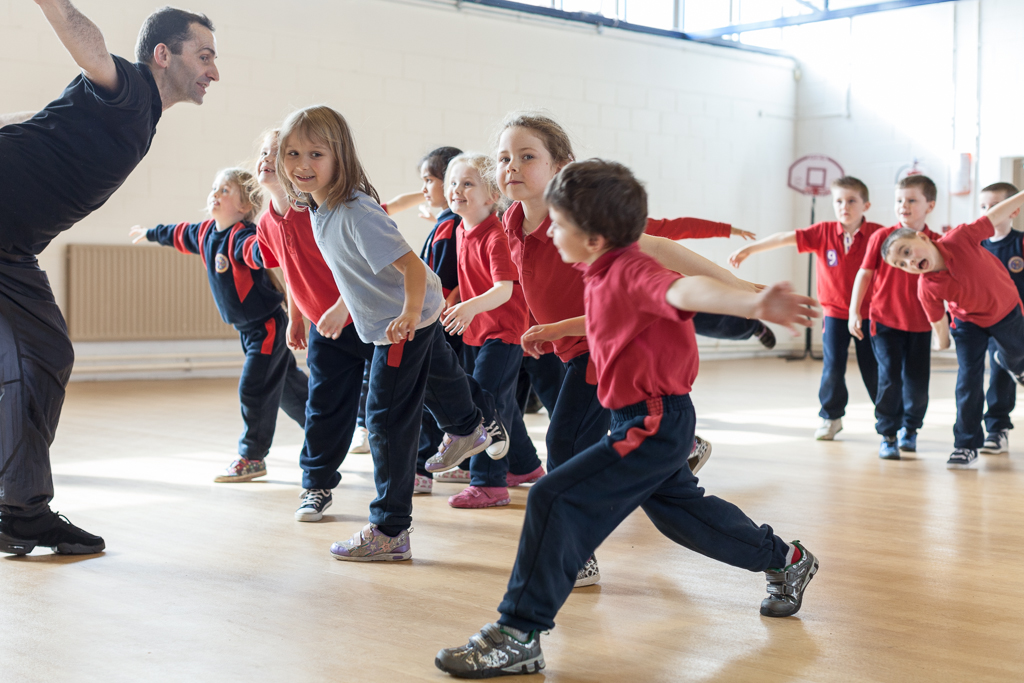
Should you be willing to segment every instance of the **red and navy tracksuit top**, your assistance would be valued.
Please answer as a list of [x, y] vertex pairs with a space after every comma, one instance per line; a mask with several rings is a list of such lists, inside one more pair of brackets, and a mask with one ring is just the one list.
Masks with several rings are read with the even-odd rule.
[[200, 223], [161, 224], [147, 231], [147, 239], [168, 246], [172, 246], [182, 253], [200, 255], [205, 265], [212, 294], [223, 320], [240, 331], [262, 325], [282, 308], [283, 295], [276, 289], [263, 267], [262, 259], [257, 246], [256, 225], [241, 221], [226, 230], [216, 231], [214, 219]]
[[438, 216], [435, 226], [428, 236], [419, 256], [429, 268], [439, 276], [442, 286], [443, 295], [447, 296], [458, 284], [456, 234], [456, 229], [461, 223], [462, 218], [446, 207]]

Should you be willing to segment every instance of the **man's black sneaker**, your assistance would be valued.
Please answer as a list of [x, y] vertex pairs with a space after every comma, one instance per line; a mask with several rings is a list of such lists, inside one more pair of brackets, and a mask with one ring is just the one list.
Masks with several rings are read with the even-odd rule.
[[485, 449], [488, 456], [495, 460], [503, 459], [508, 453], [510, 445], [510, 440], [506, 429], [497, 415], [486, 425], [486, 430], [491, 439], [491, 444]]
[[763, 346], [767, 349], [773, 349], [776, 345], [776, 338], [773, 332], [764, 323], [760, 323], [760, 329], [756, 331], [754, 335]]
[[800, 560], [782, 569], [769, 569], [764, 572], [768, 581], [767, 590], [770, 596], [763, 600], [760, 609], [761, 615], [769, 617], [787, 617], [795, 614], [801, 609], [803, 593], [810, 581], [818, 570], [819, 563], [816, 557], [807, 551], [797, 540], [792, 543], [802, 552]]
[[526, 642], [521, 641], [511, 635], [506, 627], [492, 623], [483, 627], [479, 633], [472, 636], [466, 646], [442, 649], [435, 658], [437, 668], [455, 677], [477, 679], [508, 675], [537, 673], [546, 667], [540, 645], [538, 631], [526, 635]]
[[31, 553], [37, 545], [52, 548], [56, 554], [93, 554], [101, 552], [106, 548], [102, 538], [89, 533], [73, 525], [64, 516], [52, 511], [48, 511], [43, 514], [31, 517], [21, 517], [6, 515], [0, 518], [0, 552], [21, 555]]

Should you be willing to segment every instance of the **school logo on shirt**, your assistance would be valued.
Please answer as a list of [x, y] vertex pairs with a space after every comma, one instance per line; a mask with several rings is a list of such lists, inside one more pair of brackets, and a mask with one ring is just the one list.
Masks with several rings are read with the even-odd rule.
[[826, 253], [826, 257], [827, 263], [829, 267], [833, 267], [837, 266], [838, 262], [838, 256], [836, 250], [832, 249], [828, 249]]
[[228, 271], [229, 267], [229, 262], [226, 256], [222, 254], [217, 254], [215, 260], [215, 268], [217, 273], [224, 273]]
[[1024, 258], [1018, 256], [1014, 256], [1009, 259], [1008, 263], [1008, 267], [1009, 271], [1016, 274], [1024, 271]]

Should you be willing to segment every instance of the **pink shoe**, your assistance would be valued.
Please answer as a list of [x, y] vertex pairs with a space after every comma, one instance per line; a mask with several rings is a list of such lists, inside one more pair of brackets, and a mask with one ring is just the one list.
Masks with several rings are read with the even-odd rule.
[[543, 466], [541, 465], [533, 471], [527, 474], [517, 475], [510, 472], [507, 475], [507, 486], [511, 488], [524, 484], [536, 482], [539, 479], [546, 474]]
[[479, 508], [505, 506], [511, 503], [507, 487], [480, 487], [471, 485], [458, 494], [449, 497], [449, 505], [455, 508]]

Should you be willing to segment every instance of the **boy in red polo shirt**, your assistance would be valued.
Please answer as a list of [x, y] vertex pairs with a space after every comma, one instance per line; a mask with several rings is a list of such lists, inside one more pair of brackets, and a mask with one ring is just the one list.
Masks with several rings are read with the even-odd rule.
[[783, 282], [758, 293], [740, 290], [708, 277], [681, 277], [642, 253], [636, 243], [644, 229], [647, 207], [645, 190], [623, 165], [593, 159], [565, 166], [547, 187], [546, 196], [553, 220], [550, 233], [562, 258], [585, 271], [586, 319], [565, 326], [587, 336], [596, 370], [600, 403], [613, 411], [611, 432], [546, 475], [531, 490], [517, 558], [496, 624], [489, 624], [465, 646], [440, 650], [434, 664], [453, 676], [475, 678], [536, 672], [545, 667], [538, 632], [553, 628], [555, 615], [572, 590], [578, 567], [631, 512], [641, 506], [659, 530], [671, 539], [713, 559], [767, 575], [769, 597], [762, 602], [761, 614], [772, 617], [792, 616], [801, 608], [803, 592], [819, 566], [817, 559], [797, 542], [787, 544], [766, 525], [757, 526], [738, 507], [703, 492], [686, 462], [694, 434], [695, 416], [689, 394], [699, 363], [690, 310], [761, 318], [787, 326], [808, 324], [817, 314], [810, 298], [797, 295]]
[[[817, 440], [832, 440], [843, 427], [842, 418], [849, 398], [845, 378], [851, 335], [848, 328], [848, 315], [852, 287], [870, 238], [882, 226], [866, 221], [864, 214], [870, 207], [868, 189], [860, 179], [848, 176], [834, 180], [831, 186], [834, 210], [838, 220], [818, 223], [807, 228], [779, 233], [758, 241], [733, 253], [729, 258], [730, 264], [736, 268], [751, 255], [785, 246], [796, 246], [799, 253], [814, 252], [818, 257], [816, 264], [818, 297], [823, 309], [823, 370], [819, 392], [821, 424], [814, 435]], [[873, 403], [877, 391], [878, 367], [869, 339], [853, 338], [861, 377]], [[862, 332], [869, 324], [869, 299], [865, 298], [861, 306]]]
[[882, 437], [878, 455], [883, 459], [900, 459], [900, 451], [916, 452], [916, 438], [927, 410], [930, 373], [931, 326], [917, 299], [917, 276], [891, 267], [882, 260], [881, 245], [891, 233], [902, 227], [921, 232], [936, 240], [938, 236], [926, 227], [926, 218], [935, 206], [937, 191], [933, 181], [922, 175], [912, 175], [901, 180], [896, 187], [895, 211], [900, 222], [896, 225], [877, 230], [868, 242], [863, 262], [854, 282], [848, 314], [848, 326], [851, 334], [858, 339], [864, 339], [862, 309], [864, 298], [871, 294], [869, 311], [871, 343], [878, 365], [878, 384], [875, 402], [876, 430]]
[[905, 228], [894, 231], [881, 246], [880, 253], [891, 266], [919, 277], [917, 294], [935, 334], [935, 349], [944, 349], [950, 346], [950, 329], [943, 302], [947, 302], [953, 319], [952, 334], [955, 339], [959, 367], [956, 390], [957, 418], [954, 427], [954, 450], [946, 465], [952, 469], [972, 468], [977, 462], [978, 450], [984, 443], [982, 412], [984, 401], [984, 365], [990, 339], [994, 340], [997, 347], [993, 359], [1020, 382], [1024, 374], [1024, 318], [1021, 311], [1021, 302], [1014, 282], [997, 257], [980, 245], [982, 241], [994, 236], [994, 224], [1001, 223], [1024, 204], [1024, 193], [1019, 193], [989, 209], [981, 219], [958, 227], [937, 238]]

